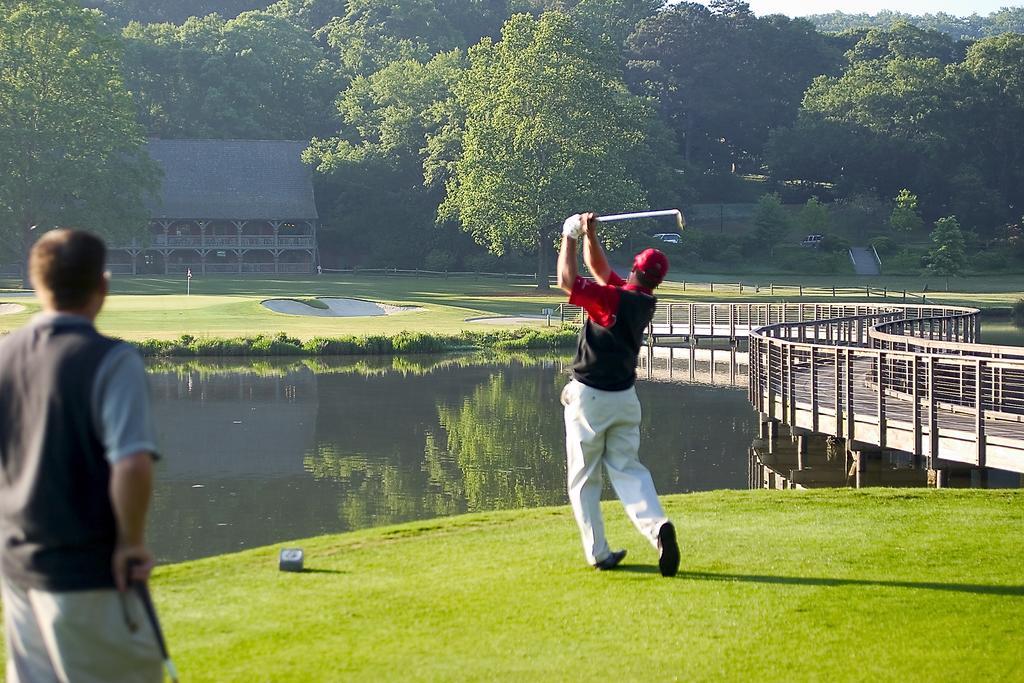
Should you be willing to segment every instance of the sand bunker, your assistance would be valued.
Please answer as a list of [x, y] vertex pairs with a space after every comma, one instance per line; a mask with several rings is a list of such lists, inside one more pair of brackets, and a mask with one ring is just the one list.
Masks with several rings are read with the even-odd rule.
[[357, 299], [329, 298], [317, 298], [326, 305], [327, 309], [317, 308], [298, 301], [287, 299], [272, 299], [263, 301], [261, 305], [275, 312], [291, 315], [296, 315], [320, 317], [359, 317], [392, 315], [426, 310], [420, 307], [398, 306]]
[[[523, 315], [515, 316], [489, 316], [469, 318], [465, 322], [486, 324], [509, 325], [530, 325], [546, 321], [546, 316], [528, 315]], [[553, 318], [553, 323], [558, 321]]]
[[6, 315], [19, 313], [25, 311], [26, 307], [20, 304], [8, 303], [0, 303], [0, 315]]

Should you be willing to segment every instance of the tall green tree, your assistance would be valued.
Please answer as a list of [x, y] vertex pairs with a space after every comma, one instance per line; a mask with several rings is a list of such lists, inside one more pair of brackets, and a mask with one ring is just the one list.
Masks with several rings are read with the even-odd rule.
[[[363, 43], [356, 51], [368, 53], [382, 47], [385, 52], [392, 48], [365, 43], [383, 35], [389, 41], [393, 39], [410, 41], [426, 45], [435, 51], [442, 49], [435, 39], [442, 33], [453, 31], [459, 36], [459, 47], [464, 48], [476, 43], [482, 37], [498, 37], [502, 24], [512, 15], [509, 0], [432, 0], [432, 8], [416, 1], [410, 5], [411, 11], [407, 12], [400, 2], [390, 3], [350, 2], [346, 0], [279, 0], [266, 9], [269, 13], [288, 18], [316, 35], [318, 39], [326, 39], [330, 33], [339, 30]], [[404, 15], [418, 14], [429, 19], [433, 23], [418, 25], [407, 22]], [[340, 40], [335, 39], [339, 51], [344, 49]], [[443, 23], [434, 23], [436, 17], [443, 17]], [[425, 59], [435, 52], [419, 56]], [[389, 6], [394, 7], [395, 14], [388, 10]], [[425, 6], [428, 14], [423, 14]]]
[[175, 0], [171, 2], [164, 0], [85, 0], [81, 3], [87, 7], [96, 8], [125, 24], [135, 21], [143, 23], [169, 22], [181, 23], [193, 16], [200, 17], [215, 13], [231, 19], [243, 12], [267, 7], [267, 0]]
[[789, 219], [782, 205], [780, 197], [777, 193], [767, 193], [760, 198], [754, 216], [754, 222], [757, 238], [763, 248], [767, 247], [771, 256], [774, 256], [774, 250], [776, 246], [786, 235], [789, 229]]
[[939, 59], [897, 56], [853, 62], [841, 77], [818, 76], [807, 90], [797, 122], [792, 128], [773, 132], [767, 159], [777, 180], [794, 179], [833, 183], [840, 198], [867, 193], [886, 197], [893, 196], [911, 181], [930, 205], [940, 206], [948, 171], [961, 163], [965, 153], [962, 111], [955, 106], [958, 80], [953, 66], [944, 65]]
[[448, 155], [446, 140], [450, 126], [460, 127], [462, 117], [456, 114], [452, 87], [464, 69], [465, 55], [458, 50], [438, 55], [425, 64], [412, 60], [397, 60], [368, 77], [358, 76], [338, 99], [338, 111], [344, 125], [337, 135], [324, 139], [314, 138], [305, 158], [321, 172], [320, 194], [325, 223], [331, 227], [322, 234], [327, 243], [338, 242], [348, 264], [359, 265], [417, 267], [424, 265], [423, 256], [433, 249], [456, 257], [467, 246], [453, 227], [436, 225], [437, 208], [444, 196], [445, 162]]
[[961, 90], [964, 94], [962, 106], [968, 111], [963, 132], [969, 135], [971, 142], [969, 150], [975, 167], [990, 188], [999, 192], [1009, 205], [1020, 206], [1024, 203], [1024, 34], [1007, 34], [980, 41], [971, 46], [963, 63], [964, 79], [961, 83]]
[[121, 43], [104, 29], [99, 13], [81, 9], [73, 0], [28, 0], [0, 3], [0, 219], [0, 246], [24, 262], [37, 233], [60, 224], [86, 227], [114, 241], [125, 241], [144, 232], [148, 222], [143, 198], [156, 187], [157, 172], [143, 149], [144, 138], [120, 72]]
[[127, 41], [125, 68], [128, 86], [136, 101], [142, 121], [150, 133], [164, 137], [308, 139], [315, 135], [325, 135], [335, 129], [332, 103], [342, 85], [323, 48], [316, 44], [309, 33], [285, 18], [264, 12], [247, 12], [227, 21], [215, 15], [189, 19], [182, 24], [131, 24], [123, 31]]
[[937, 59], [944, 64], [954, 63], [962, 58], [961, 48], [947, 35], [938, 31], [923, 29], [904, 21], [897, 21], [891, 27], [870, 29], [847, 54], [848, 60], [852, 63], [883, 59]]
[[996, 36], [1006, 34], [1024, 34], [1024, 7], [1013, 7], [1007, 6], [996, 12], [989, 15], [987, 25], [984, 29], [987, 35], [992, 36]]
[[[440, 52], [467, 48], [485, 37], [496, 37], [511, 13], [508, 0], [348, 0], [320, 31], [339, 58], [342, 75], [351, 79], [360, 75], [367, 76], [394, 61], [409, 59], [425, 62]], [[282, 0], [277, 6], [298, 4], [302, 0]], [[329, 4], [335, 4], [338, 0], [325, 0]]]
[[966, 262], [964, 238], [958, 221], [954, 215], [936, 220], [931, 236], [933, 247], [929, 253], [927, 270], [931, 273], [945, 278], [947, 291], [949, 287], [949, 278], [961, 274]]
[[973, 40], [1009, 32], [1024, 33], [1024, 8], [1016, 7], [1006, 7], [983, 17], [976, 13], [968, 16], [958, 16], [942, 12], [919, 15], [883, 10], [875, 14], [834, 12], [827, 14], [810, 15], [806, 18], [814, 23], [819, 31], [834, 33], [875, 28], [888, 29], [899, 23], [907, 23], [919, 28], [943, 33], [955, 40]]
[[918, 197], [904, 187], [895, 198], [895, 204], [888, 223], [895, 232], [904, 233], [910, 233], [916, 231], [923, 225], [923, 221], [918, 211]]
[[[652, 114], [643, 102], [628, 92], [617, 69], [615, 53], [608, 42], [592, 42], [566, 14], [549, 12], [536, 19], [526, 14], [515, 15], [503, 28], [501, 42], [483, 41], [469, 51], [469, 68], [456, 88], [456, 99], [467, 114], [462, 145], [439, 217], [454, 219], [479, 242], [498, 255], [510, 250], [536, 253], [539, 287], [546, 288], [553, 241], [564, 217], [577, 211], [591, 209], [601, 212], [644, 205], [646, 195], [630, 165], [648, 141], [645, 134]], [[608, 232], [609, 243], [614, 246], [622, 233]]]
[[731, 19], [748, 20], [752, 20], [754, 16], [749, 4], [743, 0], [710, 0], [707, 4], [712, 12], [717, 15]]
[[806, 92], [799, 117], [793, 128], [773, 131], [767, 158], [774, 178], [831, 183], [840, 199], [863, 193], [888, 198], [912, 185], [934, 217], [954, 213], [972, 229], [991, 234], [1013, 214], [1013, 208], [1024, 201], [1024, 80], [1024, 36], [1008, 35], [983, 40], [971, 46], [962, 61], [948, 61], [960, 51], [945, 36], [899, 24], [892, 31], [871, 30], [846, 54], [851, 63], [841, 77], [818, 77]]
[[693, 2], [678, 2], [642, 21], [628, 41], [629, 77], [633, 90], [655, 98], [663, 118], [676, 134], [685, 161], [705, 173], [721, 176], [740, 170], [759, 172], [768, 131], [794, 122], [805, 90], [817, 75], [837, 73], [842, 57], [833, 40], [817, 33], [809, 22], [779, 16], [754, 17], [746, 3], [729, 0], [709, 7]]
[[663, 0], [580, 0], [569, 12], [591, 31], [618, 46], [624, 46], [627, 38], [634, 32], [639, 22], [655, 15], [664, 5]]
[[[495, 373], [485, 382], [477, 386], [466, 400], [454, 405], [438, 402], [438, 419], [447, 436], [446, 448], [451, 459], [459, 465], [468, 511], [545, 505], [554, 503], [545, 492], [562, 489], [564, 454], [559, 447], [551, 448], [548, 444], [560, 444], [562, 424], [550, 418], [549, 406], [557, 403], [562, 380], [538, 369], [530, 375], [510, 377], [504, 373]], [[529, 435], [527, 444], [524, 435]]]
[[828, 207], [820, 202], [817, 197], [811, 197], [801, 209], [796, 220], [798, 226], [801, 231], [807, 233], [823, 233], [827, 231], [830, 223], [830, 217]]
[[434, 0], [348, 0], [346, 13], [332, 20], [325, 28], [329, 43], [338, 56], [343, 76], [349, 79], [362, 75], [367, 76], [395, 61], [412, 59], [425, 62], [437, 53], [463, 47], [463, 37]]

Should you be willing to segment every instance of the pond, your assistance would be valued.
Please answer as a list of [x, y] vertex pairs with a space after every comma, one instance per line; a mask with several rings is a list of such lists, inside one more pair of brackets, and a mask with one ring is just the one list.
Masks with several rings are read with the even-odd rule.
[[[180, 561], [316, 535], [474, 511], [566, 504], [563, 426], [559, 394], [568, 377], [569, 357], [483, 355], [290, 362], [191, 362], [150, 364], [149, 371], [160, 445], [164, 456], [159, 467], [149, 531], [150, 541], [161, 562]], [[718, 351], [713, 372], [708, 358], [661, 357], [660, 349], [653, 367], [636, 386], [644, 407], [641, 454], [662, 494], [748, 486], [748, 452], [758, 419], [747, 402], [745, 368], [733, 363], [728, 351]]]
[[1024, 328], [1018, 327], [1011, 322], [1005, 320], [991, 321], [982, 319], [981, 341], [988, 344], [1005, 345], [1024, 346]]
[[[475, 511], [567, 504], [560, 390], [568, 378], [569, 356], [479, 354], [293, 361], [190, 361], [149, 365], [159, 440], [164, 457], [160, 464], [150, 520], [150, 541], [162, 562], [180, 561], [311, 536]], [[695, 350], [658, 348], [650, 360], [642, 353], [637, 389], [644, 407], [641, 454], [662, 494], [765, 486], [757, 445], [758, 418], [746, 399], [746, 353], [703, 346]], [[872, 485], [924, 485], [922, 472], [906, 472], [906, 462], [886, 460]], [[1005, 322], [983, 322], [983, 340], [989, 343], [1024, 344], [1024, 332]], [[850, 485], [839, 462], [822, 460], [818, 468], [826, 485]], [[980, 485], [1020, 485], [1020, 477], [996, 473]]]

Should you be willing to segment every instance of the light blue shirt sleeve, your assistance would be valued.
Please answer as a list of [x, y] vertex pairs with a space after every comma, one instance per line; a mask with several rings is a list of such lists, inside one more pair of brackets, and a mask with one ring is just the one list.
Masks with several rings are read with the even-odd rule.
[[93, 388], [93, 414], [97, 430], [105, 449], [107, 460], [112, 464], [140, 452], [149, 452], [154, 458], [158, 457], [145, 367], [141, 356], [135, 348], [122, 342], [107, 353], [97, 371]]

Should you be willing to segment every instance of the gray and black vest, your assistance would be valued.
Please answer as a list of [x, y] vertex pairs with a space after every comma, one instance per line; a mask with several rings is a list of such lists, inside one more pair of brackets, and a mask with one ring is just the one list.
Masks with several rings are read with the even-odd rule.
[[619, 391], [631, 388], [635, 383], [638, 354], [643, 344], [643, 336], [655, 313], [656, 297], [637, 291], [620, 289], [620, 300], [614, 323], [607, 328], [594, 323], [588, 318], [580, 334], [577, 353], [571, 369], [574, 379], [588, 386], [606, 391]]
[[102, 336], [85, 320], [33, 322], [0, 341], [0, 544], [0, 561], [5, 578], [20, 586], [51, 591], [70, 591], [114, 587], [111, 564], [117, 533], [109, 491], [110, 468], [94, 419], [92, 401], [94, 379], [102, 360], [119, 342]]

